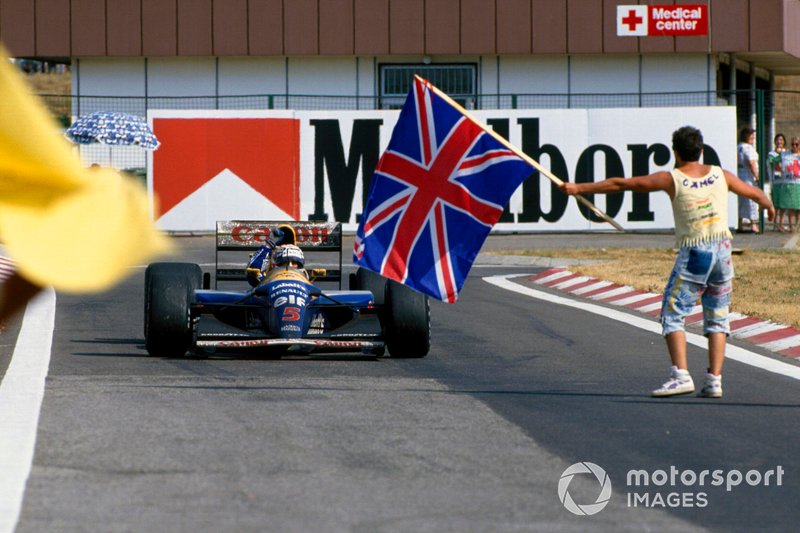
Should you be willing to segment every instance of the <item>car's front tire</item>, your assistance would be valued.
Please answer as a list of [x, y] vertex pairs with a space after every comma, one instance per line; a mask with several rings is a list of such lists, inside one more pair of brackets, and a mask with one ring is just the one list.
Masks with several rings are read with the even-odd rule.
[[384, 333], [387, 347], [391, 356], [395, 358], [422, 358], [428, 354], [430, 347], [430, 304], [427, 296], [393, 280], [389, 280], [386, 284], [383, 313]]
[[198, 265], [190, 263], [153, 263], [147, 267], [145, 274], [145, 297], [144, 328], [146, 349], [151, 356], [181, 357], [191, 348], [193, 330], [190, 307], [194, 297], [194, 291], [202, 287], [202, 271]]
[[351, 289], [368, 290], [373, 294], [375, 305], [382, 306], [385, 300], [385, 289], [388, 279], [377, 273], [367, 269], [359, 267], [355, 273], [355, 283], [351, 283]]

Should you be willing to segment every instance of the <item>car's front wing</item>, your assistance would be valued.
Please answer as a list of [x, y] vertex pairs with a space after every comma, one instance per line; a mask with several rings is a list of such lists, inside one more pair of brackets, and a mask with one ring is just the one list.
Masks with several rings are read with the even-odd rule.
[[198, 339], [195, 344], [196, 348], [208, 351], [218, 349], [279, 348], [287, 353], [336, 352], [342, 351], [349, 352], [358, 352], [375, 355], [384, 355], [384, 342], [380, 340], [366, 340], [304, 339], [300, 338], [294, 339], [272, 338], [242, 338], [238, 339]]

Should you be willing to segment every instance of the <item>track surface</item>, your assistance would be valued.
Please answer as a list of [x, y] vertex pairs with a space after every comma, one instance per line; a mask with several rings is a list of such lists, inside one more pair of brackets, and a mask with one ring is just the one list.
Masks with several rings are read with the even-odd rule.
[[[536, 271], [540, 268], [493, 268], [476, 266], [457, 305], [432, 304], [434, 345], [430, 356], [420, 361], [346, 357], [297, 358], [276, 360], [214, 358], [206, 360], [149, 358], [144, 350], [141, 324], [143, 269], [109, 294], [89, 296], [58, 295], [53, 346], [34, 458], [17, 531], [692, 531], [795, 531], [799, 516], [800, 470], [796, 444], [800, 405], [798, 381], [728, 360], [722, 401], [685, 397], [655, 401], [646, 394], [666, 377], [667, 358], [660, 337], [592, 314], [510, 293], [481, 280], [483, 276]], [[627, 487], [629, 470], [669, 471], [672, 465], [679, 471], [783, 469], [782, 485], [725, 487], [697, 486]], [[614, 491], [607, 507], [594, 516], [574, 516], [559, 502], [558, 480], [568, 466], [588, 460], [607, 471]], [[706, 507], [629, 507], [630, 492], [664, 496], [677, 492], [694, 501], [704, 492]], [[594, 503], [601, 486], [589, 475], [577, 475], [569, 486], [569, 495], [579, 504]], [[206, 239], [186, 239], [182, 259], [206, 264], [214, 260]], [[0, 373], [6, 369], [19, 323], [5, 331], [0, 347]], [[689, 347], [690, 369], [698, 382], [705, 367], [703, 350]]]

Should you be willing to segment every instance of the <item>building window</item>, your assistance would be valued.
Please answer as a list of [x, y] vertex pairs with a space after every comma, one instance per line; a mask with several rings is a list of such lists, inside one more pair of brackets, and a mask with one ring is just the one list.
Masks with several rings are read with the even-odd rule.
[[471, 64], [408, 65], [393, 64], [379, 65], [380, 93], [380, 109], [398, 109], [403, 105], [415, 74], [427, 80], [447, 94], [461, 105], [469, 109], [476, 107], [477, 97], [477, 65]]

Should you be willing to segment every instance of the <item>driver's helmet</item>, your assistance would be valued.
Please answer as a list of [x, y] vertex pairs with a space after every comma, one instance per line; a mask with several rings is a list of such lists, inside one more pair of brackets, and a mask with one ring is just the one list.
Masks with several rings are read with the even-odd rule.
[[274, 266], [284, 266], [286, 265], [301, 268], [304, 266], [304, 255], [301, 249], [295, 245], [283, 245], [275, 248], [272, 253], [272, 262]]

